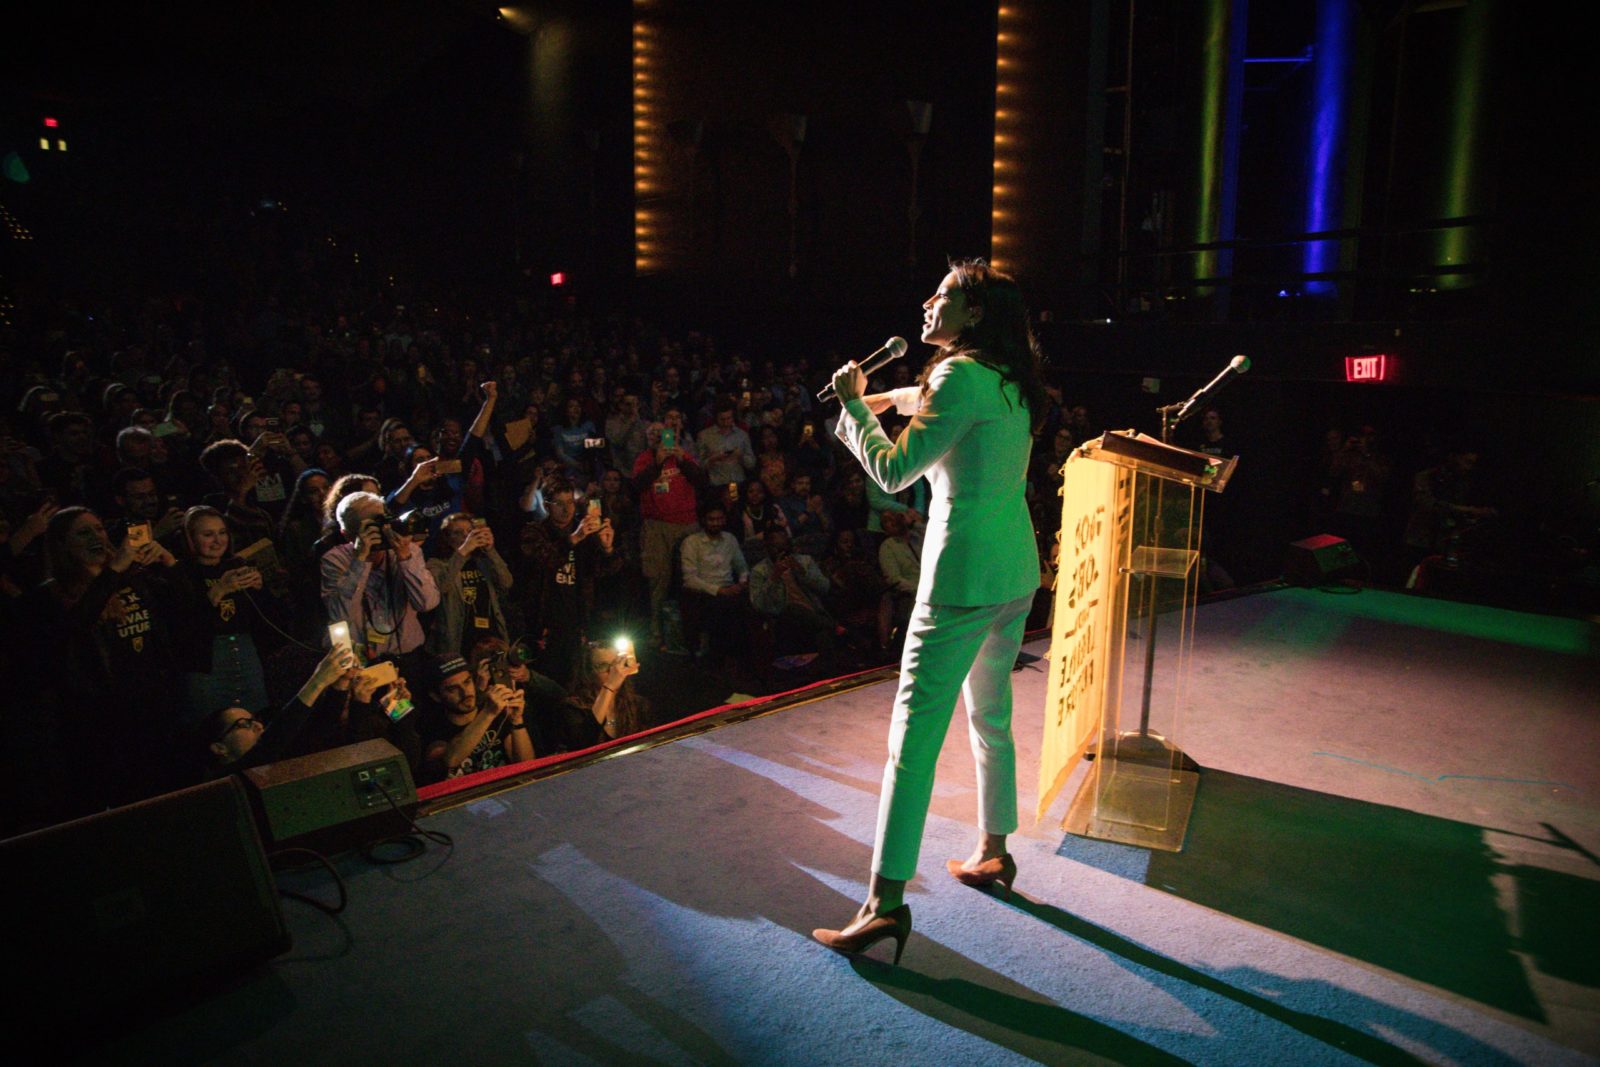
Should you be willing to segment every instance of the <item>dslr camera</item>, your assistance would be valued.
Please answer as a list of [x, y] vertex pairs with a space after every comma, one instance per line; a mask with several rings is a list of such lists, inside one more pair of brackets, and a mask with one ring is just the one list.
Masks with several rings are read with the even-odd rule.
[[396, 516], [386, 511], [371, 519], [379, 528], [392, 527], [398, 535], [408, 537], [417, 537], [426, 535], [430, 530], [429, 520], [418, 509], [411, 509]]

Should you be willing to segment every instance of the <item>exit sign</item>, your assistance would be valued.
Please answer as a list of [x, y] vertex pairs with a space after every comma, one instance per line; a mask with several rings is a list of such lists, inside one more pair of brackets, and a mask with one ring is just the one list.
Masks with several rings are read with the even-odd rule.
[[1380, 382], [1388, 380], [1393, 370], [1393, 361], [1387, 354], [1345, 357], [1346, 382]]

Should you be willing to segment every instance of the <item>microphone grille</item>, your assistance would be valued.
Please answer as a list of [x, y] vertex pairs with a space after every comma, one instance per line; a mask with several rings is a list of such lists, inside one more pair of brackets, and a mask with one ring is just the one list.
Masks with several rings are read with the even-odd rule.
[[1251, 368], [1251, 360], [1246, 356], [1241, 354], [1234, 356], [1229, 365], [1238, 373], [1245, 373]]
[[893, 336], [887, 340], [884, 347], [886, 348], [893, 358], [897, 359], [903, 356], [907, 350], [908, 344], [904, 338], [897, 336]]

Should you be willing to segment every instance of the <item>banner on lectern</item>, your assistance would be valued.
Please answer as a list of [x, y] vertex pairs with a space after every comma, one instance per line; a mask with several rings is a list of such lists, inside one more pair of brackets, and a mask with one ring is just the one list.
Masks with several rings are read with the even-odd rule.
[[1107, 678], [1106, 654], [1112, 582], [1116, 574], [1117, 483], [1128, 473], [1114, 464], [1093, 461], [1075, 452], [1064, 465], [1063, 510], [1054, 604], [1036, 818], [1042, 819], [1091, 741], [1099, 723]]

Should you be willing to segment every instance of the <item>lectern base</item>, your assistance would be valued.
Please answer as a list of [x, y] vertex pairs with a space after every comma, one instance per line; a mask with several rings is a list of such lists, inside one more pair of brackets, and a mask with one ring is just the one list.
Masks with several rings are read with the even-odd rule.
[[1114, 745], [1105, 745], [1068, 809], [1062, 828], [1075, 835], [1171, 852], [1181, 851], [1199, 782], [1197, 766], [1158, 735], [1130, 733], [1119, 736]]

